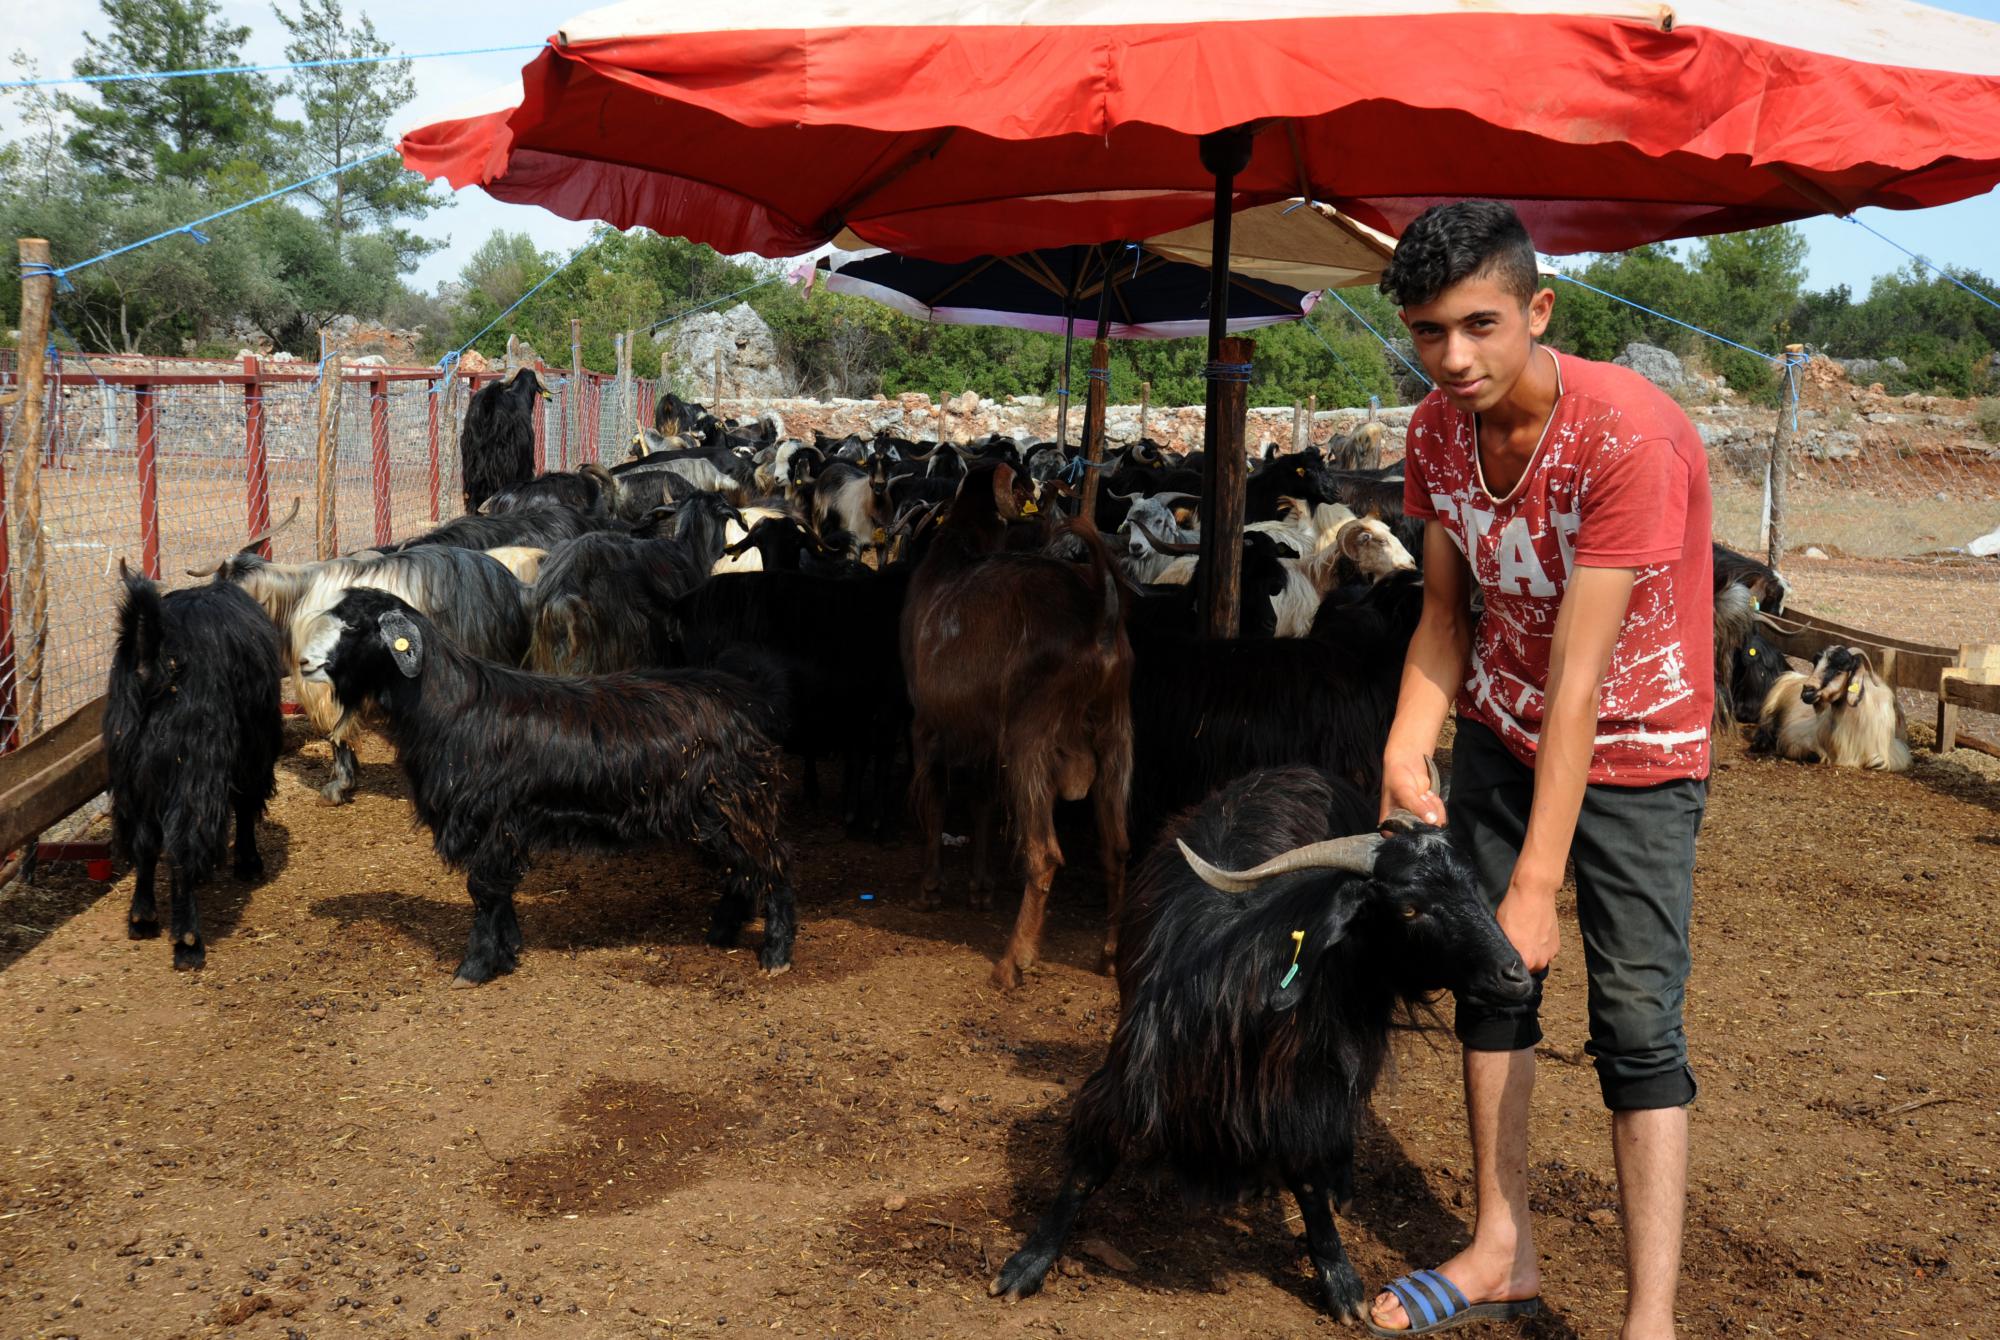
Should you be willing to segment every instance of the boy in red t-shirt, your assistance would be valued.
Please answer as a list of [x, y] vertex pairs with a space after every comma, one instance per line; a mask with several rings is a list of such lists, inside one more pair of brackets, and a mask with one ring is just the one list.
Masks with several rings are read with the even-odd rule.
[[[1383, 281], [1436, 388], [1412, 414], [1405, 468], [1406, 513], [1426, 520], [1424, 612], [1410, 648], [1384, 758], [1384, 802], [1445, 823], [1485, 880], [1501, 926], [1539, 982], [1559, 948], [1556, 893], [1573, 858], [1589, 989], [1590, 1044], [1611, 1124], [1627, 1242], [1626, 1340], [1672, 1336], [1686, 1186], [1688, 1104], [1695, 1095], [1682, 1024], [1695, 838], [1705, 804], [1713, 688], [1710, 502], [1705, 458], [1698, 434], [1671, 399], [1628, 370], [1558, 354], [1538, 343], [1553, 310], [1527, 232], [1507, 205], [1475, 200], [1431, 208], [1405, 231]], [[1447, 1263], [1400, 1278], [1373, 1302], [1371, 1332], [1414, 1335], [1534, 1311], [1540, 1283], [1527, 1196], [1527, 1126], [1539, 1029], [1540, 988], [1526, 1005], [1500, 1008], [1466, 997], [1457, 1006], [1478, 1202], [1472, 1244]], [[1450, 806], [1430, 790], [1427, 762], [1454, 701], [1457, 713]], [[1470, 596], [1476, 584], [1485, 606], [1475, 623]]]

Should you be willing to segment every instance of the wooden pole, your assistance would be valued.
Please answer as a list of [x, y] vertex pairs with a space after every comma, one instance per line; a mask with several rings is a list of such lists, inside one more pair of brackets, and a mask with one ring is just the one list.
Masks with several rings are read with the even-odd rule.
[[[1209, 381], [1204, 470], [1208, 511], [1202, 530], [1202, 567], [1209, 575], [1202, 586], [1205, 634], [1211, 637], [1235, 637], [1239, 634], [1241, 558], [1247, 472], [1245, 427], [1248, 395], [1248, 375], [1233, 375]], [[1254, 341], [1232, 336], [1221, 341], [1219, 363], [1247, 365], [1254, 359]]]
[[723, 391], [723, 356], [719, 346], [715, 351], [713, 361], [713, 407], [711, 411], [717, 418], [723, 418], [721, 410]]
[[672, 375], [672, 347], [670, 342], [663, 345], [660, 352], [660, 366], [659, 381], [656, 391], [658, 396], [663, 396], [673, 391]]
[[1140, 440], [1144, 440], [1147, 434], [1150, 394], [1150, 381], [1142, 381], [1140, 389], [1138, 424], [1138, 436]]
[[319, 561], [331, 558], [338, 554], [338, 539], [335, 494], [342, 372], [340, 355], [334, 354], [325, 358], [319, 390], [315, 488], [315, 552]]
[[[629, 329], [623, 333], [619, 348], [619, 373], [621, 381], [618, 417], [615, 421], [618, 433], [623, 435], [638, 418], [637, 394], [638, 386], [632, 371], [637, 329]], [[603, 444], [599, 442], [597, 451], [592, 454], [592, 460], [601, 460]], [[622, 437], [614, 437], [613, 441], [619, 441]]]
[[[1101, 336], [1093, 342], [1088, 382], [1084, 434], [1085, 460], [1093, 467], [1104, 460], [1104, 436], [1107, 405], [1109, 341]], [[1102, 470], [1092, 468], [1085, 471], [1078, 515], [1087, 523], [1094, 523]]]
[[1306, 444], [1306, 423], [1303, 400], [1294, 399], [1294, 418], [1291, 451], [1296, 452], [1304, 451]]
[[[456, 463], [460, 476], [461, 494], [463, 489], [463, 470], [459, 447], [462, 428], [462, 415], [459, 408], [463, 392], [469, 393], [474, 388], [469, 377], [453, 365], [441, 391], [444, 399], [442, 410], [444, 433], [444, 442], [441, 449], [441, 460], [446, 468]], [[436, 520], [436, 508], [432, 517]]]
[[141, 551], [141, 570], [147, 578], [157, 581], [160, 577], [160, 533], [158, 507], [157, 430], [158, 388], [142, 384], [135, 387], [136, 446], [135, 459], [137, 481]]
[[[585, 429], [585, 405], [588, 389], [584, 375], [581, 353], [581, 323], [579, 318], [571, 317], [569, 324], [570, 328], [571, 376], [572, 392], [569, 410], [573, 425], [569, 438], [575, 444], [576, 458], [580, 462], [587, 457]], [[561, 468], [567, 470], [570, 466], [569, 451], [564, 450]]]
[[1301, 449], [1311, 448], [1312, 444], [1313, 430], [1317, 408], [1317, 397], [1316, 392], [1308, 395], [1306, 402], [1304, 432], [1304, 442]]
[[[0, 680], [7, 694], [4, 749], [22, 743], [39, 732], [43, 697], [42, 681], [47, 637], [46, 537], [42, 523], [41, 471], [45, 406], [46, 350], [54, 283], [49, 242], [25, 237], [17, 243], [22, 275], [17, 401], [10, 435], [19, 461], [16, 488], [26, 570], [22, 606], [27, 641], [19, 667], [12, 663], [17, 649], [9, 642], [0, 645]], [[4, 536], [0, 536], [0, 563], [6, 562]]]
[[1253, 139], [1249, 131], [1237, 128], [1204, 135], [1199, 143], [1201, 163], [1213, 176], [1211, 281], [1204, 428], [1204, 486], [1199, 595], [1203, 629], [1209, 637], [1234, 637], [1238, 632], [1245, 477], [1244, 437], [1248, 376], [1233, 369], [1251, 362], [1255, 345], [1248, 339], [1227, 337], [1229, 265], [1234, 179], [1250, 160]]
[[1791, 357], [1803, 354], [1803, 345], [1793, 344], [1785, 347], [1787, 395], [1781, 399], [1769, 460], [1770, 526], [1767, 562], [1773, 569], [1781, 568], [1785, 547], [1784, 525], [1791, 459], [1793, 416], [1796, 411], [1795, 385], [1789, 365]]
[[388, 384], [385, 372], [377, 370], [370, 379], [371, 488], [373, 505], [374, 543], [378, 548], [390, 544], [392, 536], [392, 495], [388, 421]]
[[[242, 360], [247, 379], [244, 389], [247, 506], [247, 534], [260, 535], [271, 526], [270, 509], [268, 455], [260, 359], [247, 355]], [[272, 558], [272, 543], [266, 538], [255, 549], [265, 559]]]
[[442, 386], [437, 378], [431, 378], [427, 387], [427, 482], [429, 502], [428, 520], [434, 525], [439, 522], [441, 461], [440, 442], [441, 400], [449, 383]]
[[937, 397], [936, 445], [941, 446], [945, 443], [947, 434], [946, 427], [947, 404], [944, 391], [940, 390]]

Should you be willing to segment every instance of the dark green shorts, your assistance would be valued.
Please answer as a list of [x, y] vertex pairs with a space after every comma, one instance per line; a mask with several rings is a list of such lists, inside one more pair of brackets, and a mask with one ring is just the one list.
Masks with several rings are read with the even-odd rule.
[[[1683, 1003], [1690, 962], [1689, 934], [1695, 840], [1706, 805], [1707, 782], [1685, 779], [1644, 787], [1587, 786], [1572, 848], [1588, 988], [1590, 1043], [1605, 1104], [1615, 1112], [1687, 1105], [1696, 1095], [1683, 1026]], [[1448, 799], [1448, 831], [1475, 866], [1495, 907], [1504, 894], [1523, 841], [1532, 802], [1534, 775], [1483, 725], [1459, 718]], [[1532, 1047], [1540, 1041], [1540, 982], [1527, 1003], [1497, 1007], [1470, 1000], [1458, 1001], [1454, 1031], [1471, 1051], [1509, 1051]]]

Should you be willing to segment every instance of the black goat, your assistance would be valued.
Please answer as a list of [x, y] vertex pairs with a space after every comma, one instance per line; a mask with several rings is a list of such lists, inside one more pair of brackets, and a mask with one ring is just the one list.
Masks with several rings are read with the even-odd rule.
[[508, 382], [494, 382], [474, 393], [468, 404], [460, 440], [461, 473], [465, 513], [476, 513], [489, 497], [503, 489], [527, 483], [534, 476], [534, 441], [533, 408], [535, 397], [551, 398], [534, 369], [523, 367]]
[[394, 553], [422, 546], [441, 545], [480, 550], [509, 546], [526, 546], [546, 549], [583, 534], [612, 528], [618, 523], [611, 518], [580, 512], [567, 506], [547, 505], [517, 509], [500, 515], [466, 515], [416, 536], [382, 548], [379, 552]]
[[681, 662], [714, 666], [731, 647], [748, 644], [768, 652], [784, 675], [790, 710], [783, 746], [804, 757], [806, 800], [817, 800], [816, 757], [835, 754], [843, 759], [843, 818], [851, 834], [882, 837], [898, 807], [888, 782], [911, 714], [896, 640], [909, 577], [907, 567], [897, 564], [879, 574], [865, 570], [855, 578], [819, 577], [781, 570], [715, 576], [673, 603], [667, 622]]
[[1351, 593], [1352, 604], [1329, 596], [1305, 638], [1196, 639], [1154, 635], [1136, 637], [1133, 706], [1135, 748], [1134, 829], [1141, 840], [1166, 816], [1252, 770], [1291, 764], [1312, 765], [1372, 793], [1379, 788], [1380, 759], [1395, 708], [1404, 656], [1421, 612], [1422, 585], [1416, 574], [1398, 574]]
[[[1023, 968], [1036, 961], [1049, 888], [1063, 859], [1054, 828], [1054, 802], [1092, 797], [1109, 909], [1105, 959], [1115, 954], [1117, 910], [1122, 903], [1127, 852], [1126, 815], [1132, 767], [1131, 650], [1123, 628], [1121, 596], [1115, 570], [1094, 528], [1074, 522], [1070, 533], [1083, 547], [1087, 564], [1038, 555], [998, 552], [1030, 495], [1026, 479], [1010, 465], [982, 464], [971, 469], [910, 582], [901, 624], [900, 647], [912, 705], [912, 800], [924, 826], [928, 851], [921, 898], [935, 906], [940, 888], [944, 785], [949, 769], [965, 769], [1004, 792], [1007, 814], [1027, 871], [1014, 932], [993, 974], [1002, 989], [1020, 985]], [[992, 799], [975, 804], [973, 904], [983, 907], [992, 897], [987, 860], [995, 817]]]
[[102, 725], [116, 841], [135, 863], [135, 885], [127, 921], [130, 939], [153, 938], [160, 930], [155, 895], [156, 868], [162, 854], [170, 859], [173, 960], [176, 969], [201, 968], [206, 960], [195, 895], [223, 856], [232, 811], [236, 822], [233, 872], [241, 879], [261, 878], [264, 869], [254, 830], [274, 789], [274, 765], [281, 746], [279, 634], [257, 603], [236, 587], [217, 584], [161, 594], [151, 581], [127, 573]]
[[595, 462], [583, 464], [577, 471], [547, 472], [519, 485], [510, 487], [492, 495], [482, 505], [480, 511], [486, 515], [499, 515], [532, 506], [561, 505], [581, 513], [600, 516], [614, 512], [619, 490], [610, 471]]
[[1105, 1061], [1079, 1092], [1069, 1138], [1070, 1164], [1057, 1196], [1026, 1243], [1004, 1265], [989, 1290], [1012, 1300], [1036, 1293], [1084, 1203], [1122, 1160], [1163, 1160], [1196, 1195], [1220, 1202], [1280, 1182], [1297, 1199], [1321, 1292], [1336, 1318], [1359, 1320], [1365, 1294], [1334, 1226], [1333, 1207], [1352, 1198], [1355, 1127], [1387, 1055], [1392, 1022], [1446, 987], [1499, 1000], [1524, 1000], [1533, 981], [1490, 912], [1475, 872], [1440, 830], [1392, 815], [1393, 838], [1370, 833], [1375, 809], [1366, 797], [1309, 769], [1291, 767], [1243, 777], [1183, 817], [1143, 863], [1127, 910], [1118, 963], [1120, 1018]]
[[454, 985], [476, 985], [515, 967], [522, 941], [512, 896], [533, 854], [546, 849], [615, 851], [669, 839], [697, 845], [722, 867], [724, 883], [707, 939], [716, 946], [732, 945], [755, 908], [767, 921], [760, 962], [771, 973], [788, 968], [796, 922], [788, 852], [779, 834], [777, 754], [752, 712], [753, 692], [742, 680], [707, 670], [558, 678], [483, 662], [458, 650], [412, 607], [384, 592], [354, 589], [335, 606], [332, 619], [301, 660], [305, 675], [328, 683], [350, 711], [372, 701], [382, 709], [419, 817], [433, 832], [435, 849], [448, 866], [466, 870], [476, 918]]

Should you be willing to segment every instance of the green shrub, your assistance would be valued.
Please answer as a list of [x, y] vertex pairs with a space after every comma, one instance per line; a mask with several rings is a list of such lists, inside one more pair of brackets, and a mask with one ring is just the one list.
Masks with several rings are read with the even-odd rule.
[[1981, 437], [1992, 443], [2000, 443], [2000, 398], [1987, 397], [1979, 400], [1974, 407], [1973, 418]]

